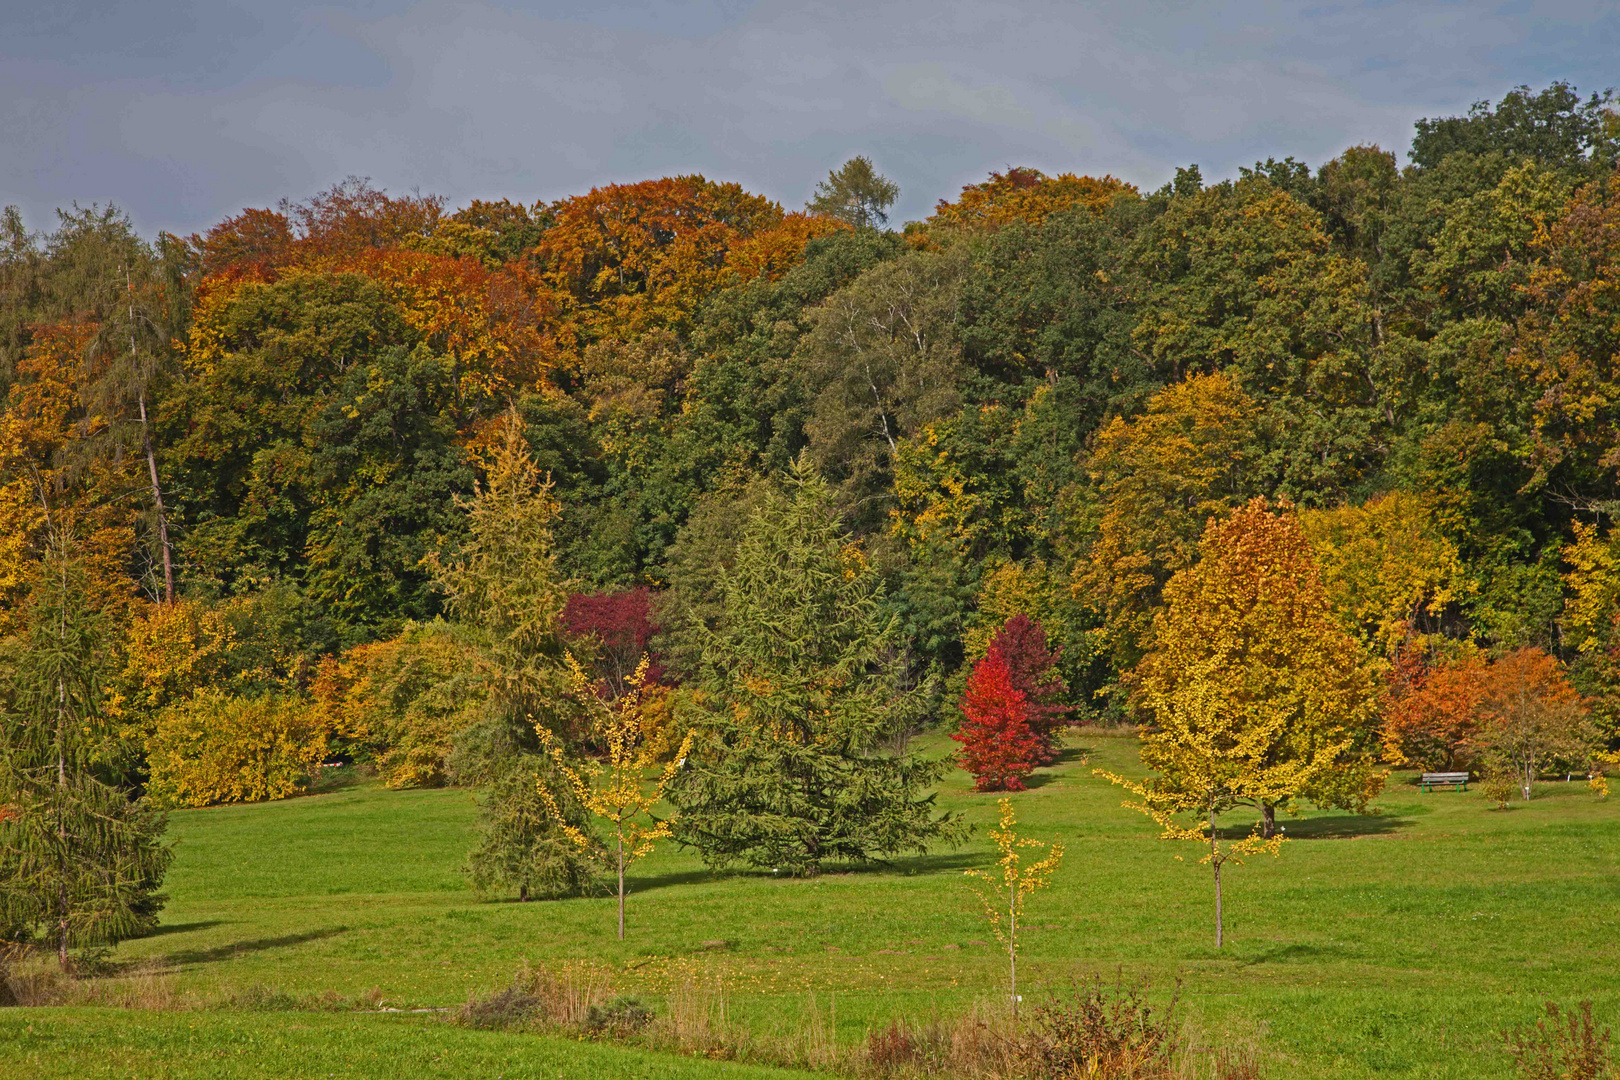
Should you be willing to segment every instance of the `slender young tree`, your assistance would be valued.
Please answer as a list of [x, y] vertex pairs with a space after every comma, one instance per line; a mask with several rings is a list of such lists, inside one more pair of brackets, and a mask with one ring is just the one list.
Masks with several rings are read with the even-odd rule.
[[12, 811], [0, 822], [0, 929], [32, 928], [56, 945], [61, 969], [70, 970], [69, 948], [111, 942], [137, 934], [153, 925], [165, 898], [157, 893], [173, 852], [160, 842], [166, 823], [162, 814], [98, 778], [96, 755], [111, 727], [103, 708], [101, 678], [109, 656], [102, 621], [88, 604], [83, 572], [72, 552], [70, 539], [54, 529], [30, 598], [26, 636], [5, 651], [0, 696], [0, 801]]
[[[1165, 692], [1148, 691], [1159, 730], [1144, 737], [1143, 756], [1159, 773], [1141, 783], [1100, 770], [1095, 771], [1134, 794], [1139, 801], [1123, 804], [1149, 816], [1162, 827], [1161, 839], [1207, 844], [1208, 852], [1200, 861], [1213, 869], [1216, 948], [1224, 944], [1222, 869], [1228, 861], [1240, 866], [1246, 857], [1258, 854], [1278, 855], [1284, 836], [1263, 836], [1263, 824], [1258, 821], [1249, 837], [1224, 841], [1218, 829], [1218, 819], [1238, 806], [1275, 800], [1297, 788], [1312, 764], [1278, 758], [1273, 749], [1287, 736], [1281, 714], [1266, 714], [1259, 725], [1251, 722], [1227, 701], [1223, 675], [1214, 663], [1206, 660]], [[1189, 816], [1194, 821], [1190, 827], [1182, 822]]]
[[[976, 869], [965, 870], [966, 875], [984, 882], [989, 888], [975, 888], [996, 937], [1007, 947], [1009, 955], [1010, 997], [1013, 1015], [1018, 1013], [1017, 964], [1019, 922], [1029, 896], [1049, 884], [1061, 861], [1065, 850], [1062, 843], [1045, 844], [1030, 838], [1019, 838], [1015, 830], [1016, 816], [1010, 799], [1003, 798], [998, 801], [999, 820], [997, 827], [989, 830], [1001, 856], [997, 863], [998, 874]], [[1025, 866], [1019, 848], [1033, 848], [1045, 853], [1037, 860]]]
[[749, 519], [731, 566], [720, 575], [724, 606], [720, 627], [708, 633], [694, 746], [670, 793], [682, 816], [676, 835], [713, 865], [737, 863], [801, 875], [816, 875], [826, 859], [862, 861], [925, 850], [932, 840], [954, 841], [963, 831], [953, 816], [936, 814], [931, 787], [948, 765], [893, 749], [893, 734], [919, 717], [925, 705], [919, 693], [902, 691], [894, 620], [883, 613], [879, 577], [834, 515], [830, 489], [803, 456], [789, 469], [786, 492], [773, 492]]
[[672, 819], [654, 819], [651, 813], [690, 748], [692, 737], [689, 732], [673, 756], [648, 786], [648, 774], [658, 767], [657, 755], [645, 737], [645, 696], [649, 682], [649, 660], [644, 657], [629, 680], [626, 690], [610, 705], [603, 703], [583, 668], [569, 656], [576, 697], [595, 714], [592, 736], [605, 750], [605, 760], [573, 767], [551, 732], [539, 728], [542, 741], [581, 804], [611, 827], [611, 850], [600, 849], [597, 839], [572, 825], [545, 783], [537, 786], [554, 822], [584, 850], [603, 856], [615, 869], [617, 880], [619, 940], [625, 937], [626, 866], [650, 853], [656, 841], [671, 834]]

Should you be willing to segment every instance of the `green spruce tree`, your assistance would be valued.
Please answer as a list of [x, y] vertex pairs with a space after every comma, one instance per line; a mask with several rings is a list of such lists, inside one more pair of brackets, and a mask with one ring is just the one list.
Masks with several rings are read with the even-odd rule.
[[924, 706], [919, 693], [904, 690], [895, 620], [883, 611], [880, 579], [834, 515], [831, 491], [803, 457], [790, 468], [786, 492], [774, 492], [750, 516], [732, 565], [719, 577], [725, 612], [704, 653], [703, 714], [697, 723], [697, 739], [670, 793], [681, 813], [677, 836], [716, 867], [735, 863], [805, 876], [816, 874], [827, 860], [867, 861], [906, 852], [923, 853], [931, 840], [955, 841], [963, 831], [953, 816], [938, 814], [926, 789], [941, 777], [945, 764], [895, 750], [895, 735], [916, 721]]
[[97, 776], [98, 753], [110, 736], [100, 680], [109, 657], [102, 619], [89, 607], [83, 573], [68, 538], [54, 531], [30, 598], [26, 634], [6, 648], [0, 680], [0, 805], [8, 812], [0, 818], [0, 929], [9, 937], [26, 933], [55, 945], [62, 970], [71, 969], [70, 948], [112, 943], [150, 929], [165, 898], [157, 892], [173, 854], [161, 841], [166, 817]]

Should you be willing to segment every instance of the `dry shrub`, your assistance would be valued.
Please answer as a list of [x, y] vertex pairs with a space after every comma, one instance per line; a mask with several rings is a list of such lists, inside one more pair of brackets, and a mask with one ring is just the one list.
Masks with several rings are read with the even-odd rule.
[[993, 1004], [980, 1002], [959, 1016], [933, 1019], [922, 1023], [895, 1022], [868, 1037], [864, 1062], [857, 1071], [884, 1077], [957, 1077], [972, 1080], [994, 1080], [1022, 1075], [1021, 1028], [1000, 1002]]
[[463, 1025], [479, 1029], [502, 1029], [521, 1026], [529, 1022], [540, 1008], [540, 1000], [537, 996], [526, 993], [514, 987], [503, 990], [486, 998], [469, 1000], [457, 1013], [457, 1020]]
[[599, 1018], [614, 999], [610, 976], [604, 969], [584, 964], [564, 964], [555, 969], [530, 965], [525, 961], [516, 974], [512, 986], [485, 997], [471, 999], [457, 1012], [457, 1021], [473, 1027], [494, 1028], [546, 1024], [590, 1030], [593, 1015]]
[[0, 1003], [24, 1007], [63, 1006], [99, 1006], [140, 1010], [172, 1010], [191, 1006], [193, 1002], [177, 993], [171, 974], [154, 964], [145, 964], [95, 977], [85, 977], [61, 972], [46, 954], [13, 944], [0, 953]]
[[867, 1043], [867, 1056], [872, 1066], [882, 1073], [894, 1072], [917, 1061], [918, 1053], [906, 1025], [896, 1019], [887, 1028], [870, 1033]]
[[1528, 1080], [1606, 1080], [1614, 1075], [1609, 1050], [1612, 1035], [1607, 1027], [1599, 1028], [1593, 1020], [1591, 1002], [1585, 1001], [1575, 1008], [1562, 1012], [1556, 1003], [1549, 1001], [1544, 1004], [1546, 1016], [1535, 1024], [1504, 1032], [1504, 1038], [1521, 1076]]
[[593, 1035], [622, 1037], [635, 1034], [646, 1028], [654, 1020], [653, 1013], [634, 997], [619, 996], [604, 1004], [591, 1006], [587, 1014], [586, 1031]]
[[1172, 1080], [1186, 1042], [1174, 1016], [1178, 993], [1163, 1010], [1144, 1001], [1145, 983], [1127, 987], [1119, 979], [1111, 989], [1098, 980], [1073, 984], [1073, 995], [1067, 1000], [1056, 999], [1035, 1011], [1021, 1053], [1031, 1074], [1056, 1080], [1085, 1077], [1100, 1080]]

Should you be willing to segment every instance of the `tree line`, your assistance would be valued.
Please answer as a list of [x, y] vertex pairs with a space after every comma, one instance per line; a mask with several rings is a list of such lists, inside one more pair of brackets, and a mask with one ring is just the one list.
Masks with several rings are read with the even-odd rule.
[[[606, 186], [547, 204], [393, 197], [353, 178], [306, 201], [244, 211], [194, 236], [143, 238], [116, 207], [73, 207], [39, 233], [8, 208], [0, 222], [0, 630], [6, 641], [7, 853], [47, 837], [41, 732], [73, 729], [75, 773], [128, 803], [144, 869], [117, 919], [139, 915], [162, 873], [155, 807], [279, 797], [300, 790], [323, 761], [359, 762], [396, 786], [473, 783], [487, 792], [474, 882], [534, 896], [588, 887], [606, 843], [592, 822], [610, 802], [587, 763], [682, 762], [666, 779], [679, 820], [660, 823], [713, 862], [813, 874], [825, 860], [885, 858], [961, 836], [928, 795], [946, 765], [913, 752], [911, 735], [945, 724], [984, 791], [1011, 788], [1057, 753], [1056, 730], [1071, 721], [1152, 723], [1150, 812], [1257, 806], [1267, 840], [1298, 800], [1363, 807], [1389, 765], [1510, 771], [1525, 794], [1552, 761], [1585, 767], [1614, 745], [1620, 657], [1620, 487], [1620, 127], [1611, 98], [1556, 84], [1418, 123], [1406, 160], [1358, 145], [1318, 167], [1275, 157], [1212, 184], [1192, 165], [1151, 193], [1117, 179], [1009, 167], [897, 230], [886, 227], [897, 190], [863, 157], [829, 174], [803, 212], [699, 175]], [[1188, 759], [1175, 731], [1244, 748], [1241, 782]], [[50, 712], [40, 662], [76, 640], [75, 685]], [[641, 847], [634, 801], [613, 803], [618, 856]], [[45, 908], [18, 900], [0, 912], [14, 927], [43, 925]], [[1510, 743], [1505, 717], [1535, 714], [1535, 734]]]

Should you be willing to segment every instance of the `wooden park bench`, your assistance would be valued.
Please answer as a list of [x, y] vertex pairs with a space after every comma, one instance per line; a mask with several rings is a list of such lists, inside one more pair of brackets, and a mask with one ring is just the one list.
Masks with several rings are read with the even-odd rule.
[[1457, 790], [1466, 791], [1469, 778], [1469, 772], [1449, 772], [1445, 773], [1423, 773], [1420, 779], [1420, 786], [1423, 791], [1428, 792], [1439, 786], [1454, 786]]

